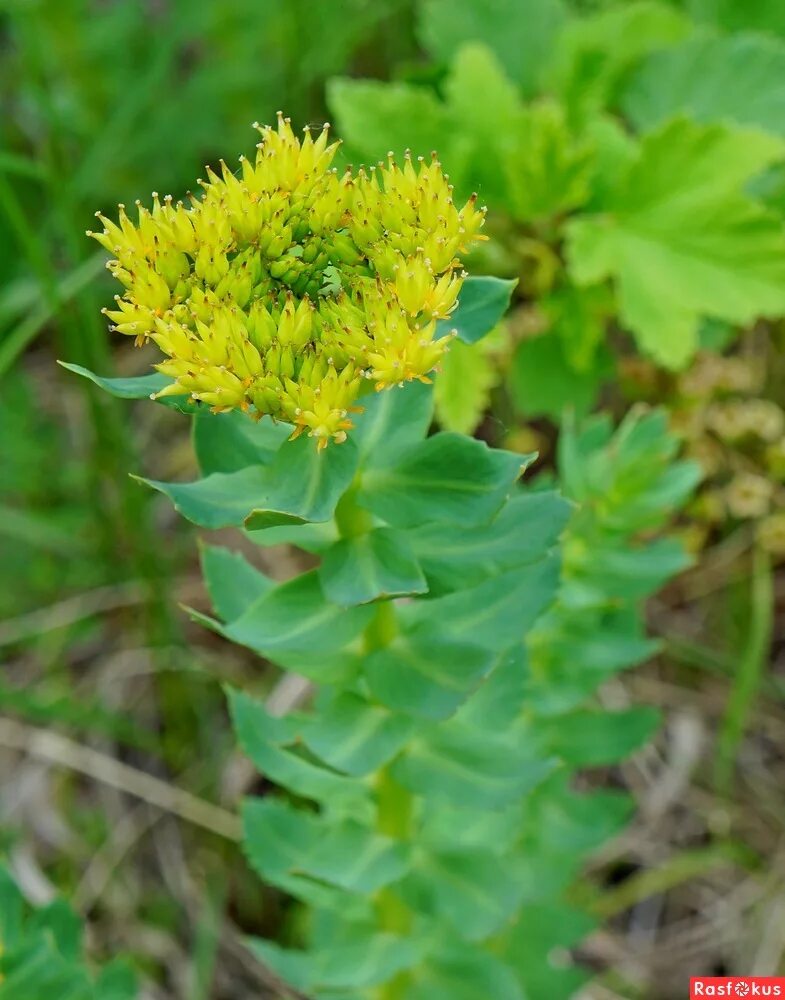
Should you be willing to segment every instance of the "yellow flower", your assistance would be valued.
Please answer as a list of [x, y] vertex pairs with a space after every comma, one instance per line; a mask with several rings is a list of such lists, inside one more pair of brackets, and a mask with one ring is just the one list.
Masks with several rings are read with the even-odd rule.
[[770, 515], [762, 520], [758, 526], [757, 537], [759, 542], [764, 549], [778, 559], [785, 558], [785, 514], [781, 511]]
[[401, 167], [390, 155], [386, 163], [341, 176], [331, 165], [338, 143], [329, 145], [327, 124], [315, 140], [307, 127], [302, 141], [295, 137], [288, 120], [279, 114], [277, 128], [257, 126], [262, 136], [253, 161], [242, 157], [236, 176], [222, 161], [220, 176], [208, 168], [202, 197], [190, 196], [190, 205], [153, 195], [152, 210], [138, 206], [138, 221], [132, 223], [121, 204], [117, 224], [99, 214], [105, 230], [91, 234], [116, 258], [107, 265], [126, 290], [107, 314], [118, 331], [135, 337], [138, 345], [152, 339], [168, 358], [156, 367], [174, 381], [158, 395], [189, 395], [219, 412], [238, 408], [295, 424], [295, 435], [304, 431], [317, 438], [320, 446], [345, 439], [351, 411], [365, 378], [381, 390], [415, 379], [426, 381], [448, 347], [449, 337], [435, 339], [437, 321], [449, 318], [465, 276], [460, 258], [480, 236], [485, 211], [476, 209], [474, 197], [460, 211], [453, 203], [452, 190], [438, 160], [413, 162], [408, 152]]
[[731, 481], [725, 489], [725, 499], [729, 510], [733, 516], [742, 519], [753, 519], [765, 516], [769, 509], [774, 491], [774, 487], [771, 482], [762, 476], [747, 472], [740, 472]]

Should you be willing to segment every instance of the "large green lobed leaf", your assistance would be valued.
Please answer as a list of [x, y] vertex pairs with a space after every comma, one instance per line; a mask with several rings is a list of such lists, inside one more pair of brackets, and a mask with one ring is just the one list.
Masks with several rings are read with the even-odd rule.
[[763, 209], [742, 192], [745, 184], [784, 154], [783, 140], [760, 132], [719, 125], [700, 125], [679, 117], [645, 138], [639, 153], [624, 172], [603, 207], [604, 212], [575, 220], [568, 225], [569, 268], [577, 283], [590, 285], [612, 277], [617, 283], [620, 318], [636, 337], [641, 350], [669, 368], [683, 368], [697, 350], [699, 319], [706, 315], [740, 324], [750, 323], [760, 316], [777, 316], [785, 311], [785, 234], [781, 220]]

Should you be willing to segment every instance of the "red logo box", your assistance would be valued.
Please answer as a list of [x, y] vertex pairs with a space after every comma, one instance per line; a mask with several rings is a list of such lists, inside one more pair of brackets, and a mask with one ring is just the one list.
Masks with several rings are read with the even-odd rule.
[[752, 977], [692, 977], [690, 981], [690, 1000], [699, 1000], [699, 998], [727, 998], [731, 1000], [760, 997], [781, 997], [785, 999], [785, 977]]

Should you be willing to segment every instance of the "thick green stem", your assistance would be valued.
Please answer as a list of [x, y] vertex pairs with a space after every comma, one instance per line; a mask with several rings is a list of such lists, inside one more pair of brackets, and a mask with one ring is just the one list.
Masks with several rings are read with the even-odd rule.
[[385, 648], [392, 643], [398, 633], [398, 625], [392, 600], [386, 600], [377, 605], [376, 614], [367, 627], [364, 634], [364, 651], [369, 654], [374, 651]]
[[338, 502], [334, 516], [339, 535], [343, 538], [352, 538], [367, 532], [373, 525], [372, 514], [357, 503], [357, 496], [359, 489], [359, 480], [355, 479]]
[[[376, 781], [377, 807], [377, 828], [379, 833], [397, 840], [409, 841], [412, 835], [413, 797], [410, 791], [396, 781], [388, 766], [380, 771]], [[404, 936], [412, 930], [412, 914], [407, 905], [393, 889], [386, 887], [378, 892], [375, 902], [380, 928], [384, 932]], [[402, 1000], [406, 995], [409, 978], [406, 972], [400, 972], [389, 981], [379, 986], [377, 994], [378, 1000]], [[378, 609], [392, 608], [391, 602], [387, 602]]]
[[[391, 838], [403, 841], [410, 840], [412, 833], [413, 798], [409, 791], [395, 780], [389, 768], [385, 767], [379, 772], [375, 784], [377, 800], [377, 829], [379, 833]], [[342, 497], [336, 509], [335, 520], [340, 536], [346, 538], [355, 537], [373, 528], [372, 515], [357, 503], [359, 484], [358, 478]], [[399, 631], [393, 600], [377, 602], [376, 613], [364, 632], [364, 650], [366, 655], [390, 645]], [[411, 911], [395, 892], [385, 887], [376, 895], [375, 902], [381, 930], [388, 933], [404, 935], [411, 931]], [[405, 997], [408, 978], [405, 973], [399, 973], [393, 979], [379, 987], [377, 993], [378, 1000], [401, 1000]]]
[[[404, 841], [409, 839], [411, 835], [413, 804], [411, 793], [393, 778], [387, 767], [379, 773], [376, 784], [378, 814], [377, 825], [378, 832], [391, 838]], [[411, 928], [411, 914], [408, 908], [394, 893], [387, 889], [382, 889], [377, 896], [377, 909], [383, 930], [391, 933], [406, 934]], [[386, 997], [392, 994], [381, 994]]]

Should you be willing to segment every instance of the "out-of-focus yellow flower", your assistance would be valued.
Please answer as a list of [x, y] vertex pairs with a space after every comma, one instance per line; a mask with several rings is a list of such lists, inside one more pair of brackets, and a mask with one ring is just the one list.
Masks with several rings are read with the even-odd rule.
[[762, 399], [736, 399], [723, 402], [714, 403], [709, 407], [706, 417], [706, 426], [725, 442], [738, 442], [745, 438], [756, 439], [767, 442], [773, 442], [782, 437], [785, 426], [785, 414], [779, 406], [770, 400]]
[[253, 162], [243, 157], [236, 176], [222, 161], [220, 176], [208, 168], [202, 197], [190, 196], [190, 206], [154, 195], [151, 211], [138, 205], [138, 222], [132, 222], [121, 205], [118, 225], [99, 214], [105, 231], [91, 234], [116, 258], [107, 265], [126, 290], [107, 314], [118, 331], [134, 336], [138, 344], [153, 340], [168, 358], [156, 367], [174, 380], [160, 395], [189, 395], [219, 412], [238, 408], [295, 424], [295, 434], [305, 431], [322, 445], [345, 439], [351, 410], [365, 378], [381, 390], [414, 379], [426, 381], [448, 346], [449, 337], [435, 339], [436, 321], [450, 317], [464, 278], [460, 257], [478, 239], [485, 215], [472, 198], [460, 211], [453, 203], [452, 190], [437, 159], [386, 163], [341, 176], [331, 165], [338, 143], [328, 145], [328, 125], [314, 140], [308, 128], [302, 141], [295, 136], [288, 120], [279, 114], [277, 128], [257, 126], [262, 136]]
[[768, 513], [774, 491], [774, 487], [772, 483], [762, 476], [747, 472], [742, 472], [737, 474], [725, 489], [725, 499], [728, 509], [733, 516], [742, 519], [752, 519], [762, 517]]
[[710, 396], [719, 393], [746, 392], [750, 393], [760, 391], [763, 383], [763, 373], [759, 364], [755, 360], [742, 357], [725, 357], [707, 353], [699, 355], [690, 369], [680, 376], [678, 383], [682, 395], [689, 398]]
[[759, 542], [763, 548], [777, 559], [785, 558], [785, 512], [781, 511], [764, 518], [758, 525], [757, 536]]

